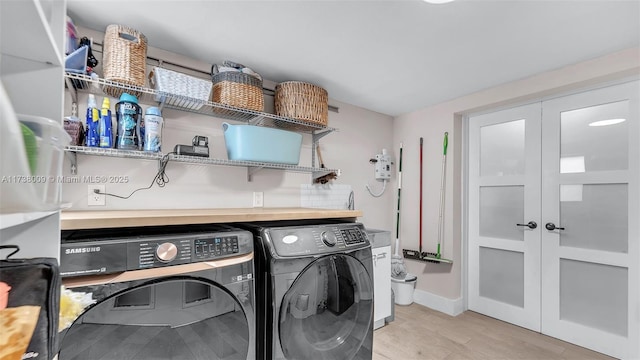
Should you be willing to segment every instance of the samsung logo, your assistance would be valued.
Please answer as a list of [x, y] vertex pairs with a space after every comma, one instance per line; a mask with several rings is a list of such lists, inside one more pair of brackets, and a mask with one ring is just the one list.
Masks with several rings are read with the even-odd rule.
[[101, 250], [99, 246], [97, 247], [90, 247], [78, 248], [66, 249], [65, 252], [66, 255], [72, 254], [89, 253], [94, 252], [98, 252]]

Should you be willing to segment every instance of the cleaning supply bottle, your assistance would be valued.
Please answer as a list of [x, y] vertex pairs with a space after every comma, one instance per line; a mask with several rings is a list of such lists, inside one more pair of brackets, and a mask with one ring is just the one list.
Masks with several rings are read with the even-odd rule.
[[143, 151], [160, 152], [161, 150], [161, 144], [163, 124], [163, 120], [160, 109], [157, 107], [149, 107], [145, 113], [144, 119], [145, 127], [143, 145]]
[[144, 150], [144, 143], [146, 138], [145, 133], [145, 117], [141, 116], [138, 125], [139, 146], [140, 150]]
[[86, 147], [99, 147], [99, 136], [98, 131], [100, 116], [99, 111], [97, 108], [95, 97], [93, 94], [89, 94], [88, 101], [86, 116]]
[[138, 103], [137, 98], [133, 95], [124, 92], [120, 97], [119, 101], [116, 105], [116, 119], [117, 125], [116, 144], [116, 148], [120, 149], [137, 150], [141, 150], [141, 144], [139, 130], [139, 126], [142, 121], [142, 110]]
[[112, 120], [110, 106], [110, 101], [108, 97], [104, 97], [101, 111], [100, 115], [99, 128], [99, 134], [100, 142], [99, 146], [103, 148], [109, 148], [113, 147], [112, 134]]

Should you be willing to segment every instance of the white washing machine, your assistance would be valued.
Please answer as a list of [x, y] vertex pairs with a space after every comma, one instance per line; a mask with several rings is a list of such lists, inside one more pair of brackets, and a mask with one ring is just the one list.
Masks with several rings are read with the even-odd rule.
[[363, 225], [356, 223], [343, 223], [334, 221], [301, 221], [247, 224], [238, 225], [253, 231], [256, 248], [256, 280], [259, 305], [257, 309], [258, 358], [263, 359], [298, 359], [331, 360], [371, 359], [373, 336], [373, 271], [371, 247]]

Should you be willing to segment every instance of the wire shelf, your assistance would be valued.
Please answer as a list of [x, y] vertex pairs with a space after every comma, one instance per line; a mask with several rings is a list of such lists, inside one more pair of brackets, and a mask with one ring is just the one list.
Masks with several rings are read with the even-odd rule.
[[[65, 77], [67, 87], [72, 93], [73, 101], [77, 102], [75, 91], [87, 92], [99, 95], [106, 95], [102, 89], [109, 88], [118, 88], [137, 95], [139, 102], [152, 105], [161, 104], [162, 107], [184, 111], [231, 120], [243, 122], [259, 126], [271, 127], [298, 132], [313, 133], [319, 130], [326, 132], [336, 131], [337, 129], [313, 123], [262, 112], [239, 108], [217, 103], [159, 91], [153, 89], [123, 84], [99, 78], [93, 78], [87, 75], [66, 72]], [[193, 109], [170, 105], [184, 103], [203, 105], [198, 109]], [[162, 99], [161, 103], [155, 99]]]
[[[231, 166], [259, 169], [276, 169], [293, 172], [313, 173], [315, 178], [331, 173], [340, 174], [340, 170], [336, 169], [318, 168], [276, 163], [256, 162], [220, 159], [181, 155], [169, 154], [169, 160], [182, 163], [206, 165]], [[150, 152], [131, 150], [124, 150], [108, 148], [102, 148], [78, 146], [66, 146], [65, 151], [79, 154], [137, 159], [158, 160], [162, 159], [165, 154], [161, 153]]]
[[125, 150], [109, 148], [90, 147], [80, 146], [74, 146], [70, 145], [65, 147], [65, 151], [79, 153], [87, 155], [105, 156], [109, 157], [130, 158], [139, 159], [158, 160], [164, 157], [162, 153], [140, 151], [134, 150]]

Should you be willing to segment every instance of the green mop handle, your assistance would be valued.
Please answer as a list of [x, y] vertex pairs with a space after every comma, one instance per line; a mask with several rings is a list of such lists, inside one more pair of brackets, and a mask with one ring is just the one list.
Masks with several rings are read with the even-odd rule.
[[443, 147], [443, 155], [445, 155], [447, 154], [448, 140], [448, 132], [445, 132], [444, 136]]
[[443, 221], [443, 214], [442, 214], [444, 203], [444, 185], [445, 187], [444, 178], [446, 169], [445, 166], [446, 157], [448, 144], [448, 132], [445, 132], [444, 136], [443, 145], [443, 161], [441, 185], [440, 204], [440, 210], [438, 232], [438, 239], [436, 257], [441, 259], [441, 241], [443, 226], [444, 226]]

